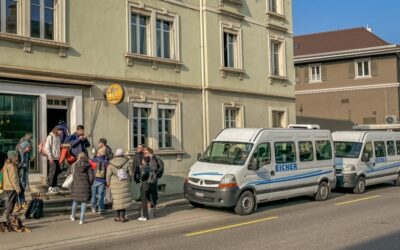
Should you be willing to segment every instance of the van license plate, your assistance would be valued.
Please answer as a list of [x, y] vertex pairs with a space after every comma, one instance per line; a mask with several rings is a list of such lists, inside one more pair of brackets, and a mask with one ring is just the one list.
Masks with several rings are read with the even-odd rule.
[[204, 197], [204, 193], [195, 192], [195, 195], [199, 197]]

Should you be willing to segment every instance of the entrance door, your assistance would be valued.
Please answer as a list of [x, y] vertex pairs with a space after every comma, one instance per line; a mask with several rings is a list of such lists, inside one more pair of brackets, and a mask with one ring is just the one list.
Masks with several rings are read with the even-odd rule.
[[51, 130], [62, 121], [66, 122], [68, 125], [69, 121], [68, 116], [68, 111], [67, 100], [52, 99], [48, 99], [47, 102], [47, 133], [50, 133]]

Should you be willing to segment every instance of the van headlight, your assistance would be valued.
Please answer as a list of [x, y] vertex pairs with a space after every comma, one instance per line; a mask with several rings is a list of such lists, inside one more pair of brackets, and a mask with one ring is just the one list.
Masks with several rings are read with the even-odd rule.
[[346, 164], [344, 167], [344, 171], [347, 172], [357, 171], [356, 170], [355, 165], [351, 164]]
[[227, 174], [229, 175], [225, 175], [220, 182], [219, 187], [220, 188], [226, 188], [237, 187], [237, 184], [235, 176], [231, 174]]

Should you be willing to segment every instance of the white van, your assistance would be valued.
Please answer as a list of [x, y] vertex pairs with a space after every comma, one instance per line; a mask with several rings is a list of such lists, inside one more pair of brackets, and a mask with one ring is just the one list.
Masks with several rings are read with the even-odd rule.
[[212, 142], [201, 157], [191, 168], [184, 185], [184, 194], [193, 206], [205, 205], [220, 207], [234, 207], [236, 213], [243, 215], [250, 214], [256, 209], [257, 203], [304, 195], [314, 195], [316, 200], [324, 200], [328, 198], [330, 191], [336, 184], [332, 141], [330, 131], [326, 130], [296, 129], [266, 129], [244, 128], [233, 128], [223, 130]]
[[335, 152], [336, 156], [335, 161], [336, 166], [337, 182], [337, 187], [353, 188], [353, 193], [364, 193], [366, 186], [390, 181], [399, 187], [400, 183], [399, 177], [400, 173], [400, 132], [370, 131], [341, 131], [332, 133], [335, 146]]

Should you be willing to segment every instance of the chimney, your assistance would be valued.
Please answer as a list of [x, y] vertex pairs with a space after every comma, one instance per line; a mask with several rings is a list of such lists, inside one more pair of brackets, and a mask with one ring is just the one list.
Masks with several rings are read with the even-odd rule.
[[372, 29], [368, 24], [366, 28], [369, 32], [373, 33], [372, 32]]

